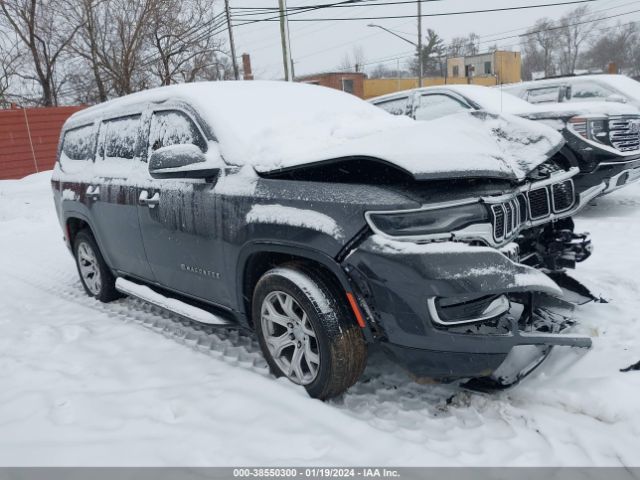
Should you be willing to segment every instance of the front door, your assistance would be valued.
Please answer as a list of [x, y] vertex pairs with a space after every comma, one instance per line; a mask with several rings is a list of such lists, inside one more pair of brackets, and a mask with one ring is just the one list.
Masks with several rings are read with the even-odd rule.
[[[223, 257], [219, 232], [216, 226], [216, 198], [214, 194], [215, 181], [208, 183], [201, 179], [153, 179], [149, 176], [148, 186], [139, 189], [139, 216], [142, 235], [149, 263], [157, 282], [163, 287], [224, 306], [229, 304], [227, 285], [231, 279], [224, 278], [222, 270]], [[201, 130], [190, 116], [181, 110], [162, 110], [153, 112], [150, 123], [148, 149], [149, 154], [157, 149], [178, 144], [190, 144], [198, 146], [202, 151], [207, 151], [207, 143]]]

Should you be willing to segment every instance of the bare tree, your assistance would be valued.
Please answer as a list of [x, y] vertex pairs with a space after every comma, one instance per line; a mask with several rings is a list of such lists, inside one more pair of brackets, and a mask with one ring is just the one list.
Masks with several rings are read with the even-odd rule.
[[558, 37], [560, 45], [560, 56], [561, 58], [560, 67], [562, 74], [571, 74], [575, 72], [576, 66], [581, 50], [591, 37], [594, 30], [597, 25], [597, 17], [592, 14], [588, 6], [581, 6], [562, 16], [559, 22]]
[[347, 72], [348, 71], [361, 72], [364, 67], [366, 59], [365, 55], [364, 50], [361, 45], [357, 45], [353, 47], [351, 54], [345, 53], [338, 67], [339, 70]]
[[147, 68], [153, 61], [154, 56], [146, 43], [149, 32], [149, 27], [159, 0], [109, 0], [100, 4], [96, 11], [96, 60], [99, 71], [103, 71], [110, 84], [113, 94], [118, 96], [128, 94], [141, 89], [147, 88], [151, 83]]
[[81, 25], [73, 24], [68, 21], [71, 16], [71, 6], [68, 0], [0, 0], [0, 21], [12, 29], [21, 43], [29, 53], [31, 72], [19, 73], [23, 79], [35, 81], [41, 90], [41, 98], [39, 103], [46, 106], [57, 104], [57, 95], [64, 80], [63, 76], [57, 74], [57, 67], [68, 46]]
[[182, 0], [160, 0], [156, 8], [150, 16], [149, 39], [156, 58], [151, 69], [162, 85], [166, 85], [180, 81], [187, 81], [198, 77], [206, 71], [208, 66], [219, 63], [216, 54], [221, 52], [221, 42], [217, 41], [214, 35], [226, 21], [221, 15], [214, 15], [210, 0], [193, 0], [186, 2]]
[[18, 73], [21, 66], [21, 54], [18, 47], [18, 43], [6, 32], [0, 30], [0, 107], [10, 104], [10, 91], [13, 83]]
[[72, 52], [84, 61], [82, 68], [70, 75], [70, 82], [74, 87], [74, 97], [83, 102], [89, 103], [107, 101], [109, 93], [109, 85], [108, 78], [102, 63], [102, 57], [100, 49], [108, 43], [106, 39], [108, 29], [105, 23], [109, 6], [108, 0], [75, 0], [75, 21], [79, 23], [81, 27], [70, 47]]
[[523, 49], [525, 58], [531, 63], [535, 63], [537, 67], [529, 66], [532, 68], [543, 71], [545, 76], [552, 76], [555, 72], [555, 61], [558, 45], [558, 30], [554, 22], [548, 18], [541, 18], [525, 33], [523, 41]]
[[446, 48], [447, 57], [457, 57], [474, 55], [479, 52], [478, 42], [480, 37], [476, 33], [471, 33], [465, 37], [454, 37]]
[[640, 33], [635, 23], [631, 23], [623, 26], [619, 25], [606, 35], [598, 36], [596, 40], [585, 54], [586, 66], [601, 70], [605, 70], [611, 62], [615, 63], [619, 69], [625, 70], [630, 69], [632, 74], [635, 74], [638, 69], [634, 56], [639, 46]]

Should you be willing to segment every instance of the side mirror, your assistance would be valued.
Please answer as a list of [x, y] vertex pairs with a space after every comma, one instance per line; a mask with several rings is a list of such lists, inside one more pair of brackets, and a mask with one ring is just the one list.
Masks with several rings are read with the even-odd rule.
[[203, 152], [197, 146], [189, 144], [177, 144], [161, 148], [152, 152], [149, 159], [149, 169], [150, 175], [154, 178], [208, 178], [216, 176], [219, 172], [220, 168], [216, 166], [212, 166]]
[[623, 103], [627, 103], [627, 99], [621, 95], [617, 94], [612, 94], [605, 98], [607, 102]]

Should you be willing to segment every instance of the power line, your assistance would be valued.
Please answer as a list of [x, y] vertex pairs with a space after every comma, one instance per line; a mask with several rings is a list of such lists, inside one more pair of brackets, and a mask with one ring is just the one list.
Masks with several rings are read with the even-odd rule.
[[[522, 10], [528, 9], [541, 8], [579, 4], [595, 2], [600, 0], [573, 0], [567, 2], [530, 5], [511, 7], [507, 7], [464, 11], [422, 14], [421, 17], [435, 17], [498, 12]], [[324, 18], [297, 18], [288, 20], [292, 22], [311, 22], [334, 21], [378, 20], [412, 18], [417, 18], [417, 15], [398, 15], [394, 16], [370, 17]], [[259, 19], [237, 24], [237, 26], [240, 26], [263, 21], [274, 21], [275, 17]], [[288, 16], [306, 12], [298, 11], [287, 13]], [[329, 3], [322, 8], [331, 8]], [[418, 3], [416, 0], [411, 3]], [[437, 1], [435, 0], [425, 0], [428, 1]]]
[[[290, 7], [285, 10], [293, 13], [300, 10], [313, 9], [336, 8], [350, 8], [373, 7], [393, 6], [407, 4], [417, 4], [419, 0], [401, 0], [393, 2], [378, 2], [374, 0], [360, 0], [358, 3], [352, 2], [344, 4], [320, 4], [312, 6], [304, 6]], [[234, 14], [234, 18], [245, 17], [260, 15], [271, 14], [277, 11], [277, 8], [273, 7], [246, 7], [233, 7], [232, 10], [245, 9], [252, 9], [252, 11], [242, 13]], [[446, 1], [444, 0], [422, 0], [422, 3]], [[363, 3], [365, 2], [376, 2], [374, 3]]]
[[[405, 52], [392, 56], [387, 56], [364, 63], [363, 66], [366, 66], [400, 59], [409, 58], [415, 56], [415, 52]], [[563, 28], [589, 23], [607, 20], [608, 19], [618, 17], [629, 14], [640, 12], [640, 10], [631, 11], [619, 14], [581, 22], [565, 25], [559, 28]], [[503, 39], [524, 37], [538, 33], [555, 29], [559, 27], [554, 27], [547, 29], [543, 29], [533, 32], [529, 32], [522, 34], [503, 38]], [[626, 24], [620, 25], [612, 25], [600, 28], [597, 30], [606, 30], [634, 24], [640, 21], [633, 21]], [[494, 39], [480, 43], [487, 43], [502, 40], [500, 39]], [[510, 46], [517, 46], [520, 44], [514, 44]]]

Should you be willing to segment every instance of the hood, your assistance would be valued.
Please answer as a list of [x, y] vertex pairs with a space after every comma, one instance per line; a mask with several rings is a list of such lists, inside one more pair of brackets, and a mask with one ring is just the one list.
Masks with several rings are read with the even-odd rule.
[[305, 162], [299, 157], [295, 165], [255, 164], [254, 169], [263, 174], [300, 168], [350, 157], [369, 157], [391, 164], [407, 172], [417, 180], [431, 180], [457, 178], [489, 178], [516, 181], [523, 181], [528, 173], [547, 160], [563, 146], [564, 142], [562, 135], [545, 125], [510, 115], [498, 115], [478, 111], [453, 115], [430, 121], [411, 122], [396, 128], [389, 128], [381, 132], [346, 141], [339, 145], [317, 150], [305, 156]]
[[530, 119], [555, 119], [568, 118], [576, 116], [600, 116], [639, 115], [640, 111], [635, 107], [623, 104], [611, 102], [577, 102], [575, 103], [554, 103], [530, 105], [535, 108], [520, 112], [511, 112], [517, 115]]

